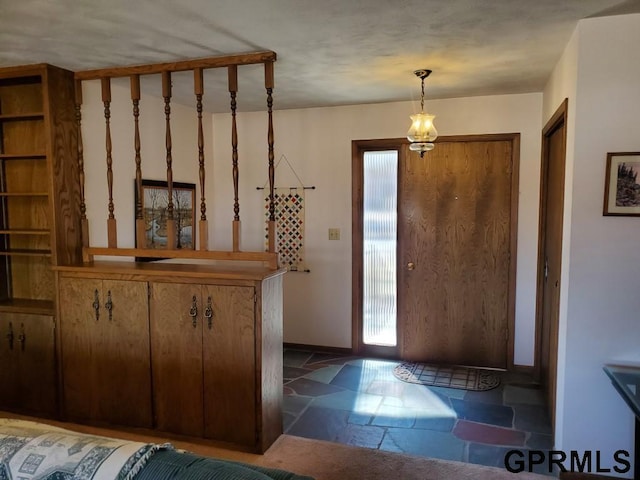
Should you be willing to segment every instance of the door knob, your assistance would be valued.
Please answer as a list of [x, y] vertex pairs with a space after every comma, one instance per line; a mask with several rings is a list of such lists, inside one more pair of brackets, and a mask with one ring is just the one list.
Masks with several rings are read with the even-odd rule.
[[415, 264], [412, 262], [408, 262], [407, 265], [407, 269], [410, 270], [414, 270], [415, 268]]

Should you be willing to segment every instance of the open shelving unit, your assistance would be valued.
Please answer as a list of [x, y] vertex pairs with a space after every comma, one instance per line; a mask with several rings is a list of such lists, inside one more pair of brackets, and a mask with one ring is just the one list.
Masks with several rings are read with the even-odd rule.
[[77, 167], [77, 130], [75, 118], [73, 73], [47, 64], [0, 68], [0, 342], [0, 383], [9, 387], [0, 398], [0, 408], [36, 414], [55, 415], [57, 407], [55, 356], [56, 290], [55, 266], [68, 264], [81, 259], [80, 221]]
[[[24, 67], [4, 68], [0, 73], [0, 312], [44, 313], [55, 316], [55, 278], [52, 267], [67, 260], [79, 258], [79, 233], [65, 232], [61, 238], [59, 231], [77, 223], [74, 217], [79, 217], [72, 204], [67, 202], [71, 185], [62, 183], [62, 179], [74, 175], [77, 136], [74, 119], [73, 73], [46, 65], [33, 65]], [[62, 240], [70, 240], [69, 244], [58, 244]]]

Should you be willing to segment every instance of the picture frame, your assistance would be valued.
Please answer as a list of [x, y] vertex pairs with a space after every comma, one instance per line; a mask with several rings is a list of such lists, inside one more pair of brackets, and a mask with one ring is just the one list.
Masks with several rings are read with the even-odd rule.
[[[153, 249], [164, 249], [167, 245], [166, 234], [162, 235], [166, 230], [166, 224], [168, 201], [168, 183], [164, 181], [142, 179], [142, 196], [141, 200], [145, 231], [146, 245], [137, 245], [138, 248]], [[173, 202], [177, 236], [176, 241], [176, 247], [182, 249], [195, 249], [194, 227], [196, 223], [195, 216], [195, 183], [173, 182]], [[135, 200], [138, 204], [138, 194], [134, 179]], [[136, 239], [138, 235], [136, 230]]]
[[608, 216], [640, 216], [640, 152], [614, 152], [612, 153], [607, 153], [607, 159], [605, 177], [605, 185], [603, 215]]

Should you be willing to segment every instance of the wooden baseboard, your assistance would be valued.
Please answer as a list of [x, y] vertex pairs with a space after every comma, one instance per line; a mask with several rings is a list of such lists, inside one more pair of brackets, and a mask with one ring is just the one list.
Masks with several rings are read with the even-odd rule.
[[533, 366], [518, 365], [514, 365], [509, 368], [508, 367], [508, 371], [518, 373], [534, 376], [535, 372], [535, 367]]
[[299, 350], [308, 351], [316, 353], [326, 353], [346, 355], [352, 355], [353, 352], [351, 348], [345, 348], [325, 346], [312, 345], [291, 343], [286, 343], [286, 341], [283, 345], [285, 349]]

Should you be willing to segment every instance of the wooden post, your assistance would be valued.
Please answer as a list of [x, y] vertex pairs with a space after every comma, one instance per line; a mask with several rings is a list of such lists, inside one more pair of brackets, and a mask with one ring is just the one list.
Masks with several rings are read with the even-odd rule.
[[275, 235], [275, 212], [274, 185], [275, 179], [274, 156], [274, 142], [273, 119], [272, 111], [273, 103], [272, 94], [274, 86], [274, 66], [273, 62], [265, 62], [265, 86], [267, 94], [268, 120], [268, 132], [267, 136], [268, 142], [268, 168], [269, 190], [269, 213], [268, 236], [268, 252], [276, 252]]
[[89, 247], [89, 233], [88, 220], [86, 214], [85, 191], [85, 177], [84, 168], [83, 143], [81, 129], [81, 107], [83, 102], [82, 89], [82, 81], [75, 81], [75, 106], [77, 130], [77, 157], [81, 198], [80, 201], [81, 229], [82, 247]]
[[237, 69], [236, 65], [228, 66], [228, 83], [231, 101], [230, 103], [232, 118], [232, 171], [234, 191], [234, 209], [233, 232], [233, 251], [240, 251], [240, 238], [241, 228], [239, 212], [239, 199], [238, 194], [239, 180], [238, 157], [238, 140], [237, 131], [236, 110], [237, 106], [236, 101], [236, 95], [238, 90]]
[[200, 209], [201, 215], [198, 226], [199, 236], [199, 246], [200, 250], [208, 250], [208, 222], [206, 216], [205, 179], [205, 166], [204, 143], [204, 139], [202, 121], [202, 113], [203, 109], [202, 100], [204, 92], [203, 77], [203, 68], [194, 68], [194, 90], [196, 97], [196, 104], [198, 119], [198, 150], [199, 172], [199, 177], [201, 196]]
[[110, 77], [101, 78], [102, 96], [102, 100], [104, 105], [105, 127], [105, 136], [107, 173], [108, 195], [108, 212], [107, 226], [108, 248], [117, 248], [117, 225], [114, 213], [113, 192], [112, 148], [111, 134], [110, 129], [110, 108], [111, 98]]
[[142, 191], [141, 153], [141, 147], [139, 127], [139, 102], [141, 97], [140, 90], [140, 76], [135, 74], [130, 77], [130, 90], [133, 107], [134, 125], [135, 172], [136, 186], [135, 224], [136, 234], [135, 243], [137, 248], [146, 248], [146, 224], [144, 219]]
[[170, 121], [170, 116], [171, 110], [170, 106], [171, 94], [171, 71], [163, 71], [161, 75], [162, 77], [162, 92], [165, 104], [166, 132], [166, 154], [167, 176], [168, 191], [167, 208], [166, 233], [167, 243], [167, 249], [176, 249], [176, 226], [174, 218], [173, 189], [172, 154], [172, 145]]

